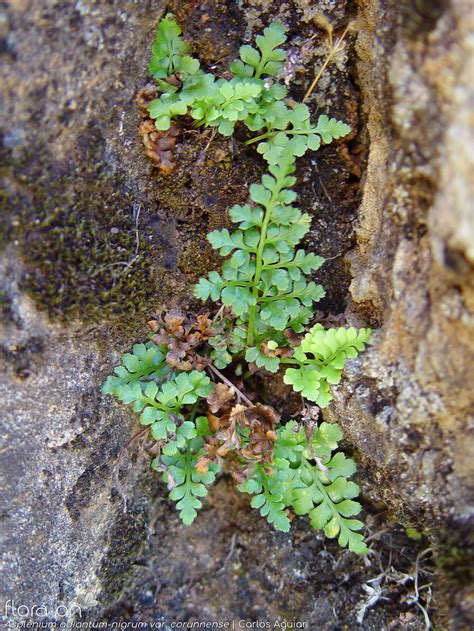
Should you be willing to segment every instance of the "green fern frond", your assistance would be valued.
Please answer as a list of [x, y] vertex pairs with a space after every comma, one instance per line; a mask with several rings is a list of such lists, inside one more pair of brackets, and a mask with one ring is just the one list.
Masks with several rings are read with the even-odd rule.
[[284, 378], [285, 383], [292, 385], [293, 389], [302, 394], [306, 398], [317, 403], [321, 407], [326, 407], [332, 399], [329, 384], [338, 384], [347, 358], [355, 358], [370, 340], [372, 329], [364, 328], [358, 331], [353, 327], [346, 328], [342, 327], [325, 330], [321, 324], [316, 324], [305, 336], [300, 346], [296, 347], [293, 356], [289, 362], [298, 364], [298, 368], [287, 368]]
[[163, 479], [172, 489], [169, 494], [170, 499], [175, 501], [181, 519], [185, 525], [190, 525], [197, 516], [197, 512], [202, 506], [201, 498], [208, 494], [208, 486], [214, 483], [219, 467], [216, 463], [209, 463], [207, 472], [199, 473], [196, 468], [199, 457], [203, 454], [202, 448], [203, 440], [199, 436], [188, 441], [182, 450], [178, 450], [172, 455], [163, 455], [152, 464], [157, 470], [161, 464], [167, 468], [163, 475]]
[[281, 23], [273, 23], [264, 30], [263, 34], [256, 37], [256, 42], [258, 50], [249, 45], [242, 46], [239, 51], [240, 58], [231, 63], [231, 69], [235, 76], [245, 78], [254, 78], [258, 79], [263, 75], [277, 77], [283, 68], [284, 62], [286, 55], [285, 51], [278, 47], [286, 41], [285, 29]]
[[166, 346], [158, 346], [152, 342], [144, 344], [137, 344], [133, 346], [133, 353], [127, 353], [122, 356], [122, 364], [114, 369], [115, 374], [108, 376], [102, 385], [101, 389], [104, 394], [111, 394], [119, 398], [124, 387], [136, 382], [142, 390], [150, 380], [163, 380], [170, 372], [170, 368], [166, 363], [165, 359], [167, 351]]
[[[172, 14], [168, 14], [158, 24], [156, 37], [152, 46], [152, 56], [149, 66], [149, 73], [157, 80], [165, 79], [176, 73], [181, 73], [191, 75], [195, 74], [199, 68], [199, 61], [186, 54], [190, 52], [190, 45], [181, 38], [181, 29], [174, 19]], [[164, 82], [160, 82], [160, 86], [166, 90], [173, 90], [172, 86]]]
[[270, 164], [274, 164], [284, 152], [290, 152], [296, 156], [301, 156], [308, 150], [318, 150], [322, 142], [326, 144], [349, 134], [351, 129], [348, 125], [333, 118], [329, 119], [326, 115], [321, 115], [315, 127], [311, 122], [309, 108], [303, 104], [297, 104], [293, 110], [287, 109], [281, 112], [281, 116], [273, 122], [268, 132], [255, 140], [262, 138], [263, 142], [258, 145], [257, 150]]
[[274, 372], [278, 367], [278, 362], [267, 360], [254, 343], [257, 338], [266, 339], [274, 332], [282, 331], [296, 322], [309, 318], [311, 305], [324, 296], [324, 289], [312, 281], [308, 282], [305, 277], [323, 264], [322, 258], [301, 250], [295, 251], [295, 247], [309, 230], [310, 218], [292, 205], [297, 195], [290, 188], [295, 182], [293, 156], [283, 154], [276, 165], [270, 165], [270, 173], [263, 176], [260, 184], [251, 184], [250, 189], [251, 204], [235, 205], [231, 210], [231, 217], [240, 227], [232, 233], [226, 229], [213, 231], [208, 236], [211, 246], [225, 256], [231, 256], [223, 265], [222, 274], [212, 271], [195, 286], [195, 295], [203, 300], [210, 298], [215, 301], [220, 299], [225, 306], [229, 306], [239, 318], [238, 323], [246, 325], [248, 353], [249, 361], [257, 361], [257, 365], [264, 365]]
[[[358, 554], [367, 553], [367, 548], [359, 531], [363, 526], [362, 522], [351, 518], [358, 515], [361, 510], [360, 504], [352, 499], [359, 494], [359, 487], [348, 478], [356, 472], [356, 464], [339, 452], [331, 456], [343, 434], [337, 426], [323, 422], [314, 434], [309, 445], [304, 429], [298, 427], [295, 421], [291, 421], [279, 429], [274, 451], [273, 469], [270, 473], [266, 472], [261, 465], [255, 465], [250, 478], [240, 486], [239, 490], [255, 495], [251, 503], [278, 529], [286, 531], [289, 526], [284, 507], [291, 507], [299, 515], [309, 515], [311, 524], [316, 529], [322, 529], [329, 538], [338, 537], [339, 544]], [[312, 464], [315, 457], [320, 458], [323, 464]]]
[[260, 514], [268, 519], [266, 520], [278, 530], [288, 532], [290, 528], [290, 522], [288, 516], [285, 511], [285, 505], [283, 501], [283, 496], [280, 490], [280, 484], [284, 478], [283, 468], [275, 469], [273, 475], [268, 475], [262, 465], [255, 464], [252, 477], [250, 477], [242, 484], [237, 487], [240, 491], [254, 495], [251, 501], [251, 506], [259, 510]]
[[188, 439], [194, 437], [194, 424], [183, 420], [182, 408], [195, 403], [200, 398], [205, 398], [212, 390], [209, 377], [198, 371], [170, 374], [170, 367], [166, 364], [164, 351], [152, 343], [133, 346], [134, 354], [123, 355], [123, 365], [115, 369], [116, 374], [108, 377], [101, 390], [105, 393], [113, 395], [125, 404], [133, 405], [134, 412], [140, 412], [140, 424], [149, 425], [153, 437], [157, 440], [167, 441], [172, 438], [164, 451], [168, 453], [175, 453], [176, 449], [183, 447]]

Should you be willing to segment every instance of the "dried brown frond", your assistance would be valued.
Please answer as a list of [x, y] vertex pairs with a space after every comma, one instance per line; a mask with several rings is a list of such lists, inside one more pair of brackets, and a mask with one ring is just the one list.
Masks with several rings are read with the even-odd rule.
[[263, 424], [267, 428], [273, 430], [275, 426], [279, 423], [281, 416], [272, 406], [258, 403], [247, 411], [247, 416], [250, 423], [258, 422]]
[[304, 335], [295, 333], [291, 328], [287, 328], [284, 332], [291, 346], [294, 347], [299, 346]]
[[242, 451], [242, 455], [248, 460], [258, 461], [267, 463], [271, 463], [274, 444], [277, 438], [275, 428], [281, 417], [279, 413], [271, 406], [258, 403], [247, 411], [246, 415], [248, 423], [250, 427], [249, 442]]
[[253, 463], [242, 466], [237, 464], [231, 472], [232, 477], [237, 484], [241, 484], [245, 482], [246, 479], [252, 475], [254, 466]]
[[235, 399], [236, 394], [234, 390], [225, 384], [221, 383], [216, 383], [218, 384], [214, 384], [214, 389], [211, 393], [207, 398], [207, 403], [208, 401], [210, 411], [214, 414], [218, 412], [227, 404], [231, 401]]
[[216, 432], [216, 436], [222, 443], [222, 448], [227, 451], [233, 449], [239, 451], [241, 444], [240, 437], [238, 431], [239, 424], [242, 425], [242, 421], [245, 420], [245, 414], [246, 406], [237, 403], [228, 414], [226, 414], [219, 418], [220, 431]]
[[292, 349], [288, 347], [278, 347], [274, 349], [269, 347], [267, 342], [263, 342], [260, 346], [261, 350], [263, 354], [269, 357], [291, 357], [293, 353]]
[[[208, 419], [211, 429], [216, 432], [215, 437], [220, 441], [224, 453], [218, 452], [223, 456], [228, 451], [235, 451], [248, 461], [253, 463], [259, 462], [271, 464], [273, 449], [277, 436], [275, 429], [280, 420], [280, 414], [271, 406], [258, 403], [252, 406], [239, 404], [235, 405], [227, 412], [219, 416], [208, 412]], [[239, 432], [239, 429], [249, 428], [248, 438], [244, 438]], [[246, 475], [242, 470], [238, 469], [235, 473], [239, 479]]]
[[165, 344], [169, 349], [166, 360], [169, 365], [180, 370], [189, 371], [193, 369], [198, 370], [204, 370], [207, 360], [197, 352], [199, 348], [214, 333], [208, 314], [201, 314], [195, 319], [189, 318], [178, 310], [172, 310], [163, 317], [147, 323], [154, 334], [151, 339], [158, 345]]
[[142, 116], [148, 118], [148, 106], [152, 100], [158, 98], [158, 93], [157, 86], [153, 83], [149, 83], [139, 90], [136, 97], [136, 101], [140, 109]]
[[149, 117], [148, 108], [149, 103], [158, 97], [158, 92], [156, 86], [150, 83], [139, 91], [136, 98], [143, 119], [139, 126], [138, 130], [145, 148], [145, 155], [166, 175], [172, 174], [176, 167], [174, 155], [175, 142], [180, 130], [176, 124], [172, 121], [169, 129], [165, 131], [157, 130], [155, 126], [155, 122]]
[[199, 458], [195, 468], [198, 473], [205, 473], [208, 471], [210, 462], [214, 462], [217, 463], [222, 460], [222, 457], [226, 455], [227, 451], [222, 445], [220, 440], [213, 436], [206, 436], [205, 439], [206, 443], [203, 447], [205, 453]]

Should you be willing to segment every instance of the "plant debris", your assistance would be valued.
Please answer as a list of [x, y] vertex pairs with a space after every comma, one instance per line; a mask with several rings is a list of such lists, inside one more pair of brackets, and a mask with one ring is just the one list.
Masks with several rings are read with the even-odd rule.
[[197, 353], [198, 348], [213, 335], [214, 331], [207, 313], [199, 315], [195, 320], [188, 318], [177, 309], [170, 311], [165, 317], [147, 322], [154, 334], [151, 339], [158, 345], [164, 344], [168, 346], [168, 352], [166, 356], [167, 363], [172, 367], [183, 371], [198, 370], [204, 370], [206, 366], [206, 358]]
[[150, 118], [147, 108], [150, 102], [159, 96], [155, 84], [148, 84], [138, 92], [136, 99], [143, 119], [139, 126], [138, 130], [145, 148], [145, 154], [154, 165], [157, 166], [164, 175], [171, 175], [176, 169], [176, 163], [174, 155], [174, 150], [180, 129], [173, 121], [167, 131], [160, 131], [156, 129], [154, 120]]
[[[211, 430], [215, 432], [215, 438], [220, 441], [221, 447], [216, 449], [215, 454], [223, 457], [230, 450], [236, 451], [246, 461], [253, 464], [259, 462], [271, 464], [273, 449], [277, 436], [275, 429], [280, 420], [281, 416], [272, 406], [259, 403], [251, 406], [241, 404], [231, 405], [236, 395], [229, 387], [223, 384], [216, 384], [214, 392], [209, 395], [207, 399], [210, 410], [207, 417]], [[219, 417], [214, 414], [218, 411], [223, 412]], [[212, 450], [208, 449], [209, 455]]]

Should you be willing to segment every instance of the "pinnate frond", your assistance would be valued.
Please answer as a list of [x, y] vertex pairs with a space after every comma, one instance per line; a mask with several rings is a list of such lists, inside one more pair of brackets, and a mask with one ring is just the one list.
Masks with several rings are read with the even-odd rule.
[[[299, 515], [309, 515], [311, 525], [316, 529], [322, 529], [329, 538], [338, 537], [339, 544], [358, 554], [367, 553], [367, 548], [359, 531], [364, 527], [361, 521], [352, 518], [360, 513], [361, 505], [352, 499], [359, 494], [359, 487], [348, 479], [356, 472], [356, 465], [341, 452], [331, 455], [342, 435], [338, 426], [323, 422], [314, 434], [309, 444], [304, 429], [299, 427], [295, 421], [291, 421], [278, 430], [278, 436], [274, 451], [274, 467], [270, 473], [264, 471], [260, 465], [255, 466], [251, 476], [238, 489], [253, 495], [252, 506], [259, 508], [262, 515], [279, 530], [287, 531], [289, 524], [286, 520], [285, 507], [290, 507]], [[320, 459], [320, 463], [313, 463], [315, 456]]]
[[294, 389], [308, 399], [315, 402], [321, 407], [326, 407], [332, 399], [329, 384], [339, 384], [341, 373], [347, 359], [357, 357], [359, 352], [363, 351], [371, 336], [371, 329], [365, 328], [358, 330], [353, 327], [342, 327], [325, 330], [321, 324], [316, 324], [305, 336], [300, 345], [296, 347], [292, 359], [298, 368], [287, 368], [284, 378], [285, 383], [292, 385]]

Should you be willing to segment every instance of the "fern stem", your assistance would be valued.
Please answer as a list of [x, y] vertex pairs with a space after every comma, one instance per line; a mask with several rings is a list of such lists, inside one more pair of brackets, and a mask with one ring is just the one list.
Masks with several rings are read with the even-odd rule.
[[242, 399], [246, 404], [253, 407], [253, 402], [245, 395], [228, 379], [216, 368], [212, 362], [208, 358], [207, 363], [209, 370], [213, 373], [224, 383], [234, 391], [238, 398]]
[[279, 300], [283, 300], [296, 298], [300, 298], [301, 294], [301, 292], [291, 292], [293, 293], [283, 294], [278, 294], [274, 296], [267, 296], [260, 300], [260, 302], [273, 302]]
[[252, 283], [253, 284], [252, 293], [256, 304], [249, 307], [249, 312], [247, 336], [247, 347], [251, 347], [254, 345], [255, 329], [255, 322], [257, 306], [259, 297], [258, 294], [258, 287], [263, 269], [263, 252], [265, 244], [268, 227], [270, 222], [273, 210], [279, 195], [282, 189], [282, 182], [286, 175], [284, 167], [281, 167], [277, 176], [274, 190], [265, 210], [265, 215], [261, 230], [260, 239], [258, 245], [256, 256], [256, 268]]
[[269, 137], [276, 132], [272, 131], [270, 131], [253, 138], [250, 139], [244, 142], [245, 145], [249, 145]]
[[349, 24], [345, 29], [341, 37], [337, 40], [335, 45], [331, 47], [330, 51], [324, 63], [308, 89], [305, 94], [302, 100], [302, 103], [305, 103], [315, 88], [321, 77], [324, 71], [335, 54], [342, 50], [342, 46], [341, 45], [349, 30], [350, 26]]
[[313, 128], [303, 129], [295, 129], [273, 130], [268, 132], [260, 135], [245, 142], [244, 145], [249, 145], [274, 136], [278, 133], [283, 133], [287, 135], [299, 135], [320, 134], [318, 126]]

